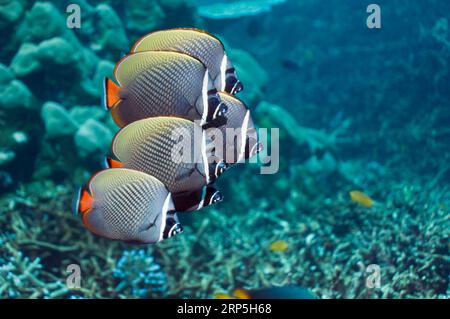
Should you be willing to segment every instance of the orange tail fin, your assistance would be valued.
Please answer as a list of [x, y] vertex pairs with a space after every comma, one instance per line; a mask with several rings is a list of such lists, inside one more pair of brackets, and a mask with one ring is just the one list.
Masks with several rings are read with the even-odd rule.
[[85, 213], [92, 208], [93, 200], [93, 199], [91, 195], [85, 187], [81, 187], [78, 191], [75, 196], [72, 205], [72, 209], [74, 214], [76, 215]]
[[108, 157], [105, 158], [107, 168], [123, 168], [124, 166], [124, 164], [122, 162], [112, 159]]
[[119, 93], [120, 89], [120, 87], [115, 83], [111, 80], [105, 77], [104, 80], [104, 104], [107, 109], [111, 109], [120, 99]]

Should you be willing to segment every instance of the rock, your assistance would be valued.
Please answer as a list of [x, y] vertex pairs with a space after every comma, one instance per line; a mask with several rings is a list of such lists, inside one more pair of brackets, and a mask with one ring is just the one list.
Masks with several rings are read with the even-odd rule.
[[[102, 84], [94, 84], [93, 78], [95, 78], [100, 61], [101, 61], [96, 54], [92, 51], [86, 48], [82, 48], [80, 52], [80, 56], [79, 65], [82, 66], [81, 71], [81, 81], [79, 86], [74, 92], [76, 95], [76, 99], [72, 103], [83, 103], [90, 104], [100, 100], [100, 97], [102, 93]], [[103, 67], [100, 68], [103, 70]]]
[[11, 109], [18, 108], [32, 108], [32, 103], [33, 97], [27, 86], [23, 82], [14, 79], [5, 85], [0, 84], [0, 107], [5, 108]]
[[5, 28], [9, 26], [19, 20], [19, 18], [23, 15], [24, 9], [24, 0], [5, 0], [0, 2], [0, 30]]
[[56, 37], [42, 41], [39, 45], [28, 43], [24, 43], [12, 60], [10, 68], [17, 77], [27, 79], [33, 83], [34, 94], [39, 98], [43, 100], [61, 100], [64, 98], [66, 102], [74, 103], [68, 100], [71, 97], [67, 95], [61, 96], [62, 92], [72, 92], [80, 87], [79, 83], [83, 76], [83, 66], [80, 62], [80, 52], [66, 38]]
[[15, 79], [10, 69], [4, 65], [0, 63], [0, 108], [7, 108], [11, 109], [24, 107], [25, 108], [29, 108], [32, 106], [32, 102], [33, 98], [32, 94], [28, 88], [24, 83], [20, 81]]
[[10, 67], [12, 71], [15, 75], [19, 77], [23, 77], [35, 72], [41, 68], [41, 63], [39, 57], [39, 49], [37, 45], [30, 43], [23, 43], [16, 54], [12, 59]]
[[65, 38], [56, 37], [51, 39], [45, 40], [40, 43], [38, 47], [38, 55], [42, 62], [49, 62], [53, 64], [62, 65], [76, 64], [78, 60], [79, 56], [78, 52]]
[[83, 71], [84, 77], [92, 77], [93, 74], [95, 74], [97, 68], [100, 61], [101, 61], [99, 57], [92, 51], [86, 48], [81, 48], [80, 53], [80, 64], [83, 65]]
[[196, 10], [197, 4], [195, 0], [158, 0], [159, 3], [165, 15], [164, 24], [169, 25], [176, 27], [181, 27], [185, 26], [194, 25], [198, 27], [201, 26], [202, 22], [198, 16]]
[[105, 125], [98, 121], [93, 119], [89, 119], [79, 128], [75, 135], [75, 143], [79, 150], [81, 156], [85, 156], [92, 153], [105, 152], [108, 148], [111, 142], [113, 135], [111, 131]]
[[79, 125], [80, 125], [84, 124], [87, 120], [92, 119], [98, 120], [102, 119], [105, 115], [106, 113], [107, 112], [98, 106], [75, 106], [73, 107], [72, 107], [69, 113], [73, 120]]
[[125, 11], [126, 23], [128, 29], [142, 33], [148, 33], [150, 29], [151, 31], [161, 26], [165, 17], [164, 12], [156, 0], [130, 0], [126, 2]]
[[50, 2], [36, 2], [33, 6], [30, 11], [26, 13], [25, 19], [19, 28], [17, 36], [25, 41], [38, 42], [42, 40], [51, 38], [60, 35], [66, 31], [66, 27], [65, 20], [60, 11]]
[[97, 29], [99, 42], [93, 46], [93, 49], [98, 50], [112, 50], [118, 52], [125, 52], [129, 50], [127, 36], [126, 36], [124, 27], [119, 17], [113, 9], [109, 5], [103, 4], [99, 4], [96, 8], [97, 17], [98, 21]]
[[42, 106], [41, 116], [45, 124], [46, 132], [48, 136], [53, 137], [72, 135], [76, 130], [78, 125], [72, 118], [65, 108], [59, 104], [54, 102], [49, 101], [49, 102], [44, 103], [43, 108]]

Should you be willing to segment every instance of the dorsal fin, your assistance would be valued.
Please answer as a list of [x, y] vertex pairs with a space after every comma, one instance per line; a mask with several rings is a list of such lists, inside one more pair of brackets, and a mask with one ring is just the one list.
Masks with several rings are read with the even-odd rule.
[[152, 37], [158, 37], [158, 35], [167, 35], [168, 33], [181, 32], [185, 32], [190, 33], [188, 32], [196, 33], [200, 35], [204, 35], [211, 38], [213, 40], [218, 42], [224, 50], [224, 46], [220, 39], [219, 39], [214, 35], [206, 31], [200, 29], [192, 28], [174, 28], [170, 29], [154, 31], [144, 35], [135, 42], [130, 51], [131, 52], [148, 51], [147, 44], [153, 41]]

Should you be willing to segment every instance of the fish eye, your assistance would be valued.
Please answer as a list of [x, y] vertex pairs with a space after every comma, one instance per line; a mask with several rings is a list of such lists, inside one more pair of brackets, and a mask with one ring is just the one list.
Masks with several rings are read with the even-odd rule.
[[232, 94], [234, 94], [238, 93], [243, 90], [244, 87], [243, 86], [242, 82], [238, 81], [237, 81], [232, 91]]
[[223, 197], [221, 193], [217, 191], [218, 192], [214, 193], [211, 199], [211, 203], [215, 203], [219, 202], [223, 200]]
[[228, 76], [225, 81], [225, 91], [231, 93], [234, 87], [237, 82], [237, 79], [233, 76]]
[[230, 93], [231, 94], [235, 94], [243, 90], [243, 86], [241, 82], [237, 79], [236, 75], [234, 73], [227, 76], [225, 82], [225, 91]]
[[216, 169], [216, 174], [215, 172], [216, 177], [220, 176], [223, 172], [225, 172], [228, 167], [228, 165], [223, 161], [221, 161], [221, 162], [217, 164]]
[[223, 114], [227, 113], [228, 109], [227, 105], [221, 101], [218, 107], [219, 115], [223, 115]]
[[179, 223], [172, 217], [167, 217], [166, 221], [166, 225], [163, 234], [163, 238], [166, 239], [171, 237], [175, 235], [183, 232], [183, 228], [180, 223]]
[[213, 119], [216, 119], [224, 117], [224, 115], [228, 110], [228, 106], [227, 108], [226, 104], [221, 101], [220, 101], [218, 106], [217, 106], [213, 116]]

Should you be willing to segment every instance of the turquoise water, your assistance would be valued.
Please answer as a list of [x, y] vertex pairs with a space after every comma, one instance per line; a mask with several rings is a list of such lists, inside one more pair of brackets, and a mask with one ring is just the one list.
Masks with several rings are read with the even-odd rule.
[[[232, 295], [234, 290], [300, 286], [323, 298], [449, 298], [450, 128], [450, 26], [448, 1], [377, 1], [381, 14], [368, 22], [367, 2], [357, 0], [301, 1], [178, 1], [174, 0], [130, 1], [0, 1], [0, 298], [213, 298], [219, 293]], [[259, 164], [236, 165], [216, 183], [226, 200], [195, 213], [180, 213], [185, 232], [156, 245], [138, 246], [112, 241], [91, 235], [71, 212], [71, 201], [76, 188], [102, 167], [100, 163], [118, 127], [101, 105], [103, 76], [111, 76], [114, 65], [138, 38], [150, 31], [179, 27], [197, 27], [221, 38], [245, 88], [238, 96], [246, 102], [258, 128], [279, 128], [279, 168], [276, 174], [261, 174]], [[80, 5], [80, 28], [68, 28], [67, 21], [74, 11], [65, 12], [69, 4]], [[74, 264], [80, 281], [73, 281], [73, 268]], [[380, 28], [370, 28], [371, 23], [380, 22]], [[361, 192], [371, 199], [353, 195]]]

